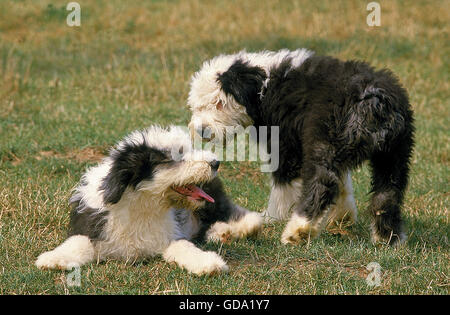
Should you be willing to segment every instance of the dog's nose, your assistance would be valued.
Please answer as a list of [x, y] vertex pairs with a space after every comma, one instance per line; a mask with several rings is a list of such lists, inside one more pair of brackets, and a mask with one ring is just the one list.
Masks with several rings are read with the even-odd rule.
[[209, 161], [210, 167], [211, 165], [212, 170], [217, 171], [219, 167], [220, 163], [218, 160], [214, 160], [210, 162]]

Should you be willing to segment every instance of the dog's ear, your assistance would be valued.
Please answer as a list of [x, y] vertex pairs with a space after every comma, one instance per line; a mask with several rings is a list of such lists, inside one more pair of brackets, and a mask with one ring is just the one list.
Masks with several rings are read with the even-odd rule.
[[228, 70], [218, 76], [217, 80], [220, 82], [222, 89], [226, 94], [232, 95], [237, 102], [248, 109], [252, 107], [260, 102], [259, 97], [266, 75], [265, 71], [261, 68], [256, 66], [250, 66], [248, 63], [241, 60], [238, 60], [232, 64]]
[[110, 154], [112, 161], [112, 165], [106, 177], [105, 176], [99, 189], [103, 190], [103, 199], [105, 204], [110, 203], [115, 204], [120, 200], [127, 187], [135, 188], [143, 179], [150, 180], [153, 175], [154, 168], [167, 159], [166, 155], [160, 151], [150, 147], [144, 143], [140, 144], [130, 143], [113, 150]]

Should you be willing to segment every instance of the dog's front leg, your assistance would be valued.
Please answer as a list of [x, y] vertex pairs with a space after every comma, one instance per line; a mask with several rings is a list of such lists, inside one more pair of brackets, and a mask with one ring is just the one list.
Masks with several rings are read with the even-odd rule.
[[295, 208], [299, 201], [301, 196], [302, 188], [302, 178], [297, 178], [288, 183], [277, 183], [273, 182], [268, 204], [267, 210], [263, 214], [265, 221], [268, 222], [287, 219], [291, 210]]
[[298, 242], [311, 239], [319, 235], [328, 219], [330, 207], [339, 195], [340, 184], [339, 175], [335, 170], [339, 167], [333, 168], [331, 162], [320, 160], [320, 154], [312, 155], [309, 161], [304, 162], [304, 169], [309, 171], [303, 175], [304, 185], [301, 200], [299, 206], [295, 210], [282, 235], [282, 243], [286, 244], [291, 243], [298, 243]]
[[328, 218], [328, 222], [329, 226], [338, 226], [343, 223], [348, 223], [352, 224], [356, 222], [357, 218], [357, 209], [353, 192], [352, 180], [350, 171], [348, 171], [341, 180], [339, 187], [339, 194], [335, 204], [331, 206], [330, 214]]
[[251, 211], [236, 205], [235, 206], [231, 215], [231, 219], [225, 222], [220, 221], [213, 224], [206, 233], [206, 240], [214, 242], [221, 242], [225, 243], [233, 239], [243, 238], [251, 236], [257, 236], [260, 232], [262, 228], [263, 219], [260, 213]]
[[74, 267], [79, 267], [94, 260], [95, 256], [94, 246], [93, 245], [88, 237], [83, 235], [75, 235], [70, 237], [57, 247], [51, 251], [42, 253], [37, 259], [35, 263], [36, 266], [41, 269], [55, 269], [70, 270]]
[[168, 262], [175, 262], [181, 267], [195, 274], [200, 275], [211, 274], [228, 271], [228, 267], [225, 262], [217, 253], [210, 251], [206, 252], [201, 250], [192, 243], [184, 239], [180, 240], [173, 240], [165, 250], [162, 257]]

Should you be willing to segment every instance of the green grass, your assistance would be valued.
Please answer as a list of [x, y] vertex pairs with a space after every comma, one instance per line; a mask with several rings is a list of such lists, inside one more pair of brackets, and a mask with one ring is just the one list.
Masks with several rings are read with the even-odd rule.
[[[65, 1], [42, 0], [38, 1], [0, 1], [0, 294], [270, 294], [449, 294], [449, 170], [450, 154], [449, 57], [449, 1], [382, 1], [381, 27], [370, 28], [366, 24], [366, 3], [362, 1], [139, 1], [79, 1], [82, 9], [81, 27], [69, 28], [65, 23]], [[377, 247], [370, 244], [368, 206], [369, 172], [366, 165], [352, 174], [359, 213], [359, 223], [337, 234], [326, 232], [306, 246], [282, 246], [279, 240], [284, 223], [268, 224], [258, 240], [243, 240], [223, 245], [205, 244], [203, 248], [220, 252], [230, 266], [230, 273], [211, 277], [197, 277], [157, 258], [133, 265], [112, 261], [84, 266], [81, 271], [81, 287], [67, 287], [67, 271], [39, 271], [33, 264], [39, 254], [58, 245], [64, 239], [69, 218], [68, 199], [82, 172], [115, 142], [129, 132], [155, 123], [186, 125], [190, 116], [186, 103], [189, 78], [204, 60], [218, 54], [241, 50], [283, 49], [304, 47], [346, 59], [355, 58], [368, 60], [377, 67], [390, 67], [409, 91], [416, 118], [416, 143], [410, 183], [404, 206], [404, 214], [409, 240], [402, 248]], [[260, 212], [266, 207], [269, 190], [268, 177], [259, 173], [257, 163], [226, 163], [222, 165], [221, 178], [225, 181], [227, 191], [237, 203]], [[366, 284], [367, 264], [377, 261], [382, 267], [381, 286], [372, 288]]]

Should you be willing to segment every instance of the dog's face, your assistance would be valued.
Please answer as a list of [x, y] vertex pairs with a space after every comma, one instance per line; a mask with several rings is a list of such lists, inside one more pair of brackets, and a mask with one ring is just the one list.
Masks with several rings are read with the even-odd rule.
[[170, 162], [166, 165], [160, 165], [155, 169], [153, 180], [142, 184], [141, 189], [151, 192], [164, 189], [161, 193], [166, 201], [168, 201], [172, 207], [195, 210], [204, 206], [207, 201], [213, 203], [216, 201], [203, 190], [203, 186], [213, 180], [217, 174], [218, 169], [220, 164], [215, 155], [209, 151], [192, 150], [179, 155], [180, 159], [172, 157]]
[[136, 194], [145, 194], [154, 202], [163, 203], [167, 206], [194, 210], [204, 206], [205, 202], [214, 202], [213, 198], [203, 191], [202, 186], [212, 180], [216, 175], [219, 165], [215, 155], [208, 151], [193, 150], [190, 140], [189, 135], [180, 128], [173, 127], [168, 130], [157, 127], [153, 127], [146, 130], [135, 132], [121, 142], [112, 150], [108, 159], [111, 166], [107, 176], [103, 180], [101, 187], [105, 204], [115, 204]]
[[252, 66], [235, 55], [221, 55], [203, 64], [202, 68], [192, 77], [190, 93], [188, 99], [188, 104], [192, 112], [192, 116], [189, 126], [192, 138], [198, 134], [205, 136], [205, 132], [209, 134], [206, 138], [223, 137], [228, 135], [234, 131], [234, 127], [241, 126], [245, 128], [253, 124], [252, 113], [260, 102], [259, 97], [266, 75], [265, 71], [259, 67]]

